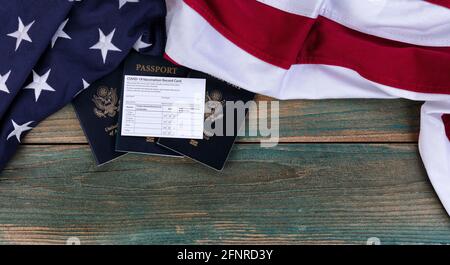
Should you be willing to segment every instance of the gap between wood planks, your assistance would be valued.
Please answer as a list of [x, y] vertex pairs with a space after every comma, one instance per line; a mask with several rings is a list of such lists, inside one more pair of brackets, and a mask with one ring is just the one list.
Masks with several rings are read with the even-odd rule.
[[[342, 145], [377, 145], [381, 144], [388, 145], [397, 145], [406, 144], [404, 145], [418, 144], [418, 141], [398, 141], [384, 142], [380, 141], [362, 142], [353, 142], [349, 141], [345, 142], [330, 142], [326, 141], [308, 142], [290, 142], [288, 141], [282, 142], [281, 141], [277, 144], [289, 144], [296, 145], [294, 144], [311, 145], [319, 144]], [[22, 143], [21, 146], [65, 146], [63, 145], [71, 146], [75, 146], [79, 145], [84, 146], [89, 146], [89, 144], [81, 142], [63, 143], [47, 143], [44, 142], [40, 143]], [[236, 142], [235, 145], [258, 145], [258, 142], [248, 142], [242, 141], [244, 142]]]

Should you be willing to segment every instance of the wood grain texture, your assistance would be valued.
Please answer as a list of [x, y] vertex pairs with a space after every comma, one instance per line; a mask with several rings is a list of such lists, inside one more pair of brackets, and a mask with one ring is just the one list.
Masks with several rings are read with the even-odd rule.
[[270, 243], [291, 244], [365, 244], [369, 237], [378, 237], [383, 244], [437, 244], [450, 243], [450, 230], [449, 221], [432, 188], [421, 164], [416, 144], [284, 144], [266, 150], [255, 144], [237, 144], [223, 173], [212, 171], [186, 159], [164, 158], [148, 156], [128, 155], [101, 168], [95, 168], [89, 148], [85, 145], [43, 145], [23, 146], [15, 158], [0, 175], [0, 243], [64, 244], [68, 237], [78, 237], [83, 244], [188, 244], [219, 243], [266, 244]]
[[[280, 101], [280, 119], [279, 123], [281, 142], [287, 143], [298, 142], [417, 142], [419, 127], [419, 110], [421, 103], [403, 100], [331, 100], [317, 101], [298, 100], [294, 101]], [[25, 138], [24, 142], [36, 144], [43, 143], [87, 143], [72, 107], [68, 106], [43, 122]], [[238, 142], [259, 142], [260, 137], [241, 137]], [[259, 96], [258, 101], [267, 101], [271, 98]]]

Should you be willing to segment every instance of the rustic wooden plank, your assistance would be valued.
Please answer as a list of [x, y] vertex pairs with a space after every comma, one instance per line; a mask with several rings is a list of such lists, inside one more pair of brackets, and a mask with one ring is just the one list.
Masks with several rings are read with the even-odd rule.
[[104, 167], [96, 168], [87, 145], [24, 146], [0, 176], [0, 243], [64, 244], [69, 237], [78, 237], [83, 244], [125, 243], [130, 244], [247, 243], [280, 243], [311, 244], [326, 243], [339, 244], [344, 243], [365, 244], [369, 237], [378, 237], [383, 244], [424, 243], [450, 243], [450, 229], [448, 219], [427, 178], [414, 144], [286, 144], [265, 150], [254, 144], [240, 144], [235, 147], [225, 171], [219, 174], [185, 159], [165, 158], [148, 156], [128, 155]]
[[[314, 101], [299, 100], [295, 101], [280, 101], [280, 120], [279, 124], [281, 141], [286, 143], [291, 142], [413, 142], [417, 141], [419, 126], [419, 111], [420, 103], [402, 100], [332, 100]], [[36, 128], [25, 138], [25, 143], [87, 143], [72, 107], [68, 106], [49, 118]], [[258, 142], [260, 137], [248, 137], [239, 139], [239, 142]], [[257, 100], [270, 100], [269, 98], [260, 96]]]

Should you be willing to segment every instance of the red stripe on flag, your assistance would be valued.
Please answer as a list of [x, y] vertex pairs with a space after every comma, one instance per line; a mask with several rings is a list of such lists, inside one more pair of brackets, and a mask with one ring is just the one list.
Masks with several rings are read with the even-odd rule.
[[242, 49], [256, 57], [271, 64], [287, 69], [293, 64], [299, 63], [314, 64], [325, 64], [346, 67], [356, 71], [366, 78], [382, 84], [416, 92], [450, 94], [450, 48], [417, 46], [373, 36], [350, 29], [328, 19], [321, 17], [315, 20], [281, 11], [252, 0], [243, 1], [239, 0], [186, 0], [184, 1], [201, 15], [217, 30], [224, 36]]
[[381, 38], [362, 33], [348, 28], [326, 18], [319, 16], [303, 48], [298, 63], [323, 64], [341, 66], [355, 70], [366, 78], [379, 83], [416, 92], [450, 94], [450, 48], [429, 47], [417, 46]]
[[315, 20], [309, 18], [287, 13], [264, 4], [262, 4], [254, 0], [185, 0], [186, 3], [203, 17], [217, 30], [224, 36], [244, 50], [258, 58], [271, 64], [287, 69], [296, 62], [299, 50]]
[[450, 114], [444, 114], [442, 117], [443, 121], [444, 121], [446, 133], [449, 140], [450, 142]]
[[450, 0], [426, 0], [429, 2], [439, 5], [449, 8], [450, 8]]
[[174, 60], [166, 53], [163, 54], [164, 59], [165, 59], [175, 65], [179, 66], [181, 65]]

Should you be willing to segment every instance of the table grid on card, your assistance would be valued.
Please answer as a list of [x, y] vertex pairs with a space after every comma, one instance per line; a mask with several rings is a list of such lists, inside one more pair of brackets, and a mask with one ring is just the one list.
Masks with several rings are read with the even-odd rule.
[[124, 87], [124, 97], [122, 125], [122, 135], [127, 136], [146, 136], [176, 138], [191, 138], [198, 139], [203, 137], [204, 103], [206, 81], [202, 79], [174, 78], [164, 78], [164, 80], [156, 78], [147, 79], [145, 78], [126, 76]]

